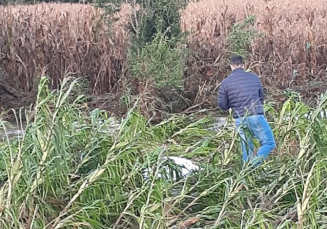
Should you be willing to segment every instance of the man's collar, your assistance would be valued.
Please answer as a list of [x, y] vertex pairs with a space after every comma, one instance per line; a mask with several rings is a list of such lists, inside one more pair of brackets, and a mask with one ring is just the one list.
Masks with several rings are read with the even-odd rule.
[[232, 72], [241, 71], [245, 71], [244, 68], [240, 67], [239, 68], [235, 68]]

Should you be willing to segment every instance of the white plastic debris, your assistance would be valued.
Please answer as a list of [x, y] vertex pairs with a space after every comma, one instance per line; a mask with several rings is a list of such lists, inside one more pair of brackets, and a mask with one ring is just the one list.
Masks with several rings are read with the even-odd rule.
[[[203, 169], [199, 166], [193, 163], [194, 162], [190, 160], [185, 158], [173, 156], [168, 156], [170, 157], [163, 157], [163, 160], [171, 160], [175, 165], [181, 177], [184, 178], [188, 176], [191, 172], [196, 171], [202, 170]], [[172, 180], [175, 181], [177, 180], [177, 173], [173, 171], [170, 171], [170, 170], [169, 166], [165, 165], [163, 165], [163, 168], [166, 174], [171, 174], [172, 172]], [[145, 169], [145, 170], [143, 173], [143, 175], [146, 180], [149, 179], [149, 169]], [[159, 172], [157, 176], [158, 177], [160, 178], [164, 176]], [[150, 172], [152, 172], [151, 169]]]

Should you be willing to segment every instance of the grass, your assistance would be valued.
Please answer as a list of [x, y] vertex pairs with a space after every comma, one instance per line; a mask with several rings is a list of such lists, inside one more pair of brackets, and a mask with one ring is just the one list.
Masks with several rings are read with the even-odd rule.
[[[78, 85], [78, 80], [65, 79], [58, 91], [48, 91], [48, 78], [42, 78], [39, 88], [34, 120], [24, 126], [25, 134], [20, 138], [7, 138], [0, 146], [1, 157], [0, 164], [0, 228], [149, 228], [312, 228], [326, 228], [327, 216], [326, 186], [327, 182], [326, 149], [326, 120], [320, 117], [320, 111], [326, 109], [327, 95], [322, 98], [318, 107], [314, 110], [290, 98], [279, 112], [274, 110], [272, 104], [266, 104], [266, 111], [269, 116], [279, 146], [266, 163], [255, 170], [248, 167], [242, 167], [238, 138], [230, 121], [218, 131], [209, 130], [214, 119], [208, 117], [197, 119], [196, 115], [172, 117], [156, 125], [151, 125], [145, 118], [141, 116], [136, 103], [124, 119], [118, 122], [101, 110], [86, 111], [82, 109], [83, 96], [73, 98], [69, 96], [73, 88]], [[164, 164], [177, 173], [179, 168], [170, 163], [166, 164], [160, 159], [168, 154], [190, 158], [198, 163], [203, 169], [173, 182], [169, 173], [158, 178], [157, 174], [165, 172]], [[23, 116], [31, 112], [22, 110], [17, 116], [18, 125]], [[151, 172], [148, 179], [143, 179], [144, 170], [150, 168]], [[302, 116], [313, 111], [311, 118], [294, 118]], [[7, 124], [2, 120], [1, 125], [4, 132]], [[283, 120], [289, 114], [290, 121]]]

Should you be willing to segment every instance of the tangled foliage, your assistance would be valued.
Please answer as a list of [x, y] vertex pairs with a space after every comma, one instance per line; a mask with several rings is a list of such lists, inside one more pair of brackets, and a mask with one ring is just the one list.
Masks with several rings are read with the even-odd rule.
[[255, 15], [254, 17], [253, 15], [246, 18], [242, 22], [234, 24], [227, 39], [227, 47], [229, 46], [230, 52], [231, 50], [232, 55], [240, 55], [244, 58], [246, 59], [250, 53], [249, 54], [248, 48], [251, 44], [254, 39], [255, 38], [259, 35], [260, 35], [253, 26], [255, 21]]
[[172, 86], [176, 88], [183, 88], [183, 72], [186, 66], [185, 59], [187, 54], [186, 50], [179, 48], [173, 47], [174, 40], [168, 38], [161, 33], [157, 33], [152, 41], [146, 44], [140, 51], [139, 57], [135, 53], [131, 52], [129, 57], [130, 61], [131, 74], [136, 77], [145, 80], [149, 78], [154, 78], [157, 86], [160, 89], [167, 86]]
[[[83, 96], [74, 97], [73, 103], [67, 99], [79, 81], [67, 79], [63, 82], [60, 90], [52, 91], [48, 89], [49, 82], [48, 78], [41, 78], [34, 120], [24, 127], [24, 135], [19, 138], [8, 138], [0, 144], [1, 158], [0, 170], [1, 182], [1, 228], [74, 228], [171, 228], [191, 226], [205, 228], [267, 228], [320, 227], [324, 225], [327, 219], [325, 213], [326, 204], [325, 185], [327, 181], [327, 172], [325, 154], [327, 121], [321, 114], [327, 107], [327, 94], [322, 97], [318, 107], [314, 110], [299, 102], [294, 102], [291, 97], [277, 113], [269, 104], [265, 106], [266, 110], [272, 117], [271, 124], [278, 143], [278, 148], [261, 167], [256, 169], [249, 167], [242, 168], [238, 137], [229, 122], [220, 129], [214, 131], [210, 128], [212, 121], [209, 117], [199, 119], [195, 116], [176, 116], [155, 125], [150, 124], [139, 114], [137, 102], [125, 118], [119, 122], [100, 110], [87, 111], [82, 108]], [[202, 167], [201, 170], [173, 180], [173, 173], [158, 177], [167, 167], [179, 174], [181, 169], [172, 163], [163, 162], [162, 158], [169, 155], [190, 158]], [[1, 130], [6, 134], [8, 126], [5, 122], [1, 122]], [[148, 177], [143, 176], [146, 168], [151, 172]], [[21, 112], [17, 117], [18, 124], [24, 114]]]

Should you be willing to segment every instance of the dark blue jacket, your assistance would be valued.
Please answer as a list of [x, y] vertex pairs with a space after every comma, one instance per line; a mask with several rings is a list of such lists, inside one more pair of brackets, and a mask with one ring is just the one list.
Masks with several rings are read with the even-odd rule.
[[218, 107], [223, 110], [227, 110], [230, 108], [232, 109], [234, 118], [242, 117], [246, 115], [258, 115], [264, 113], [263, 106], [264, 99], [264, 95], [260, 79], [256, 74], [250, 72], [246, 72], [243, 68], [237, 68], [225, 79], [221, 83], [218, 94]]

